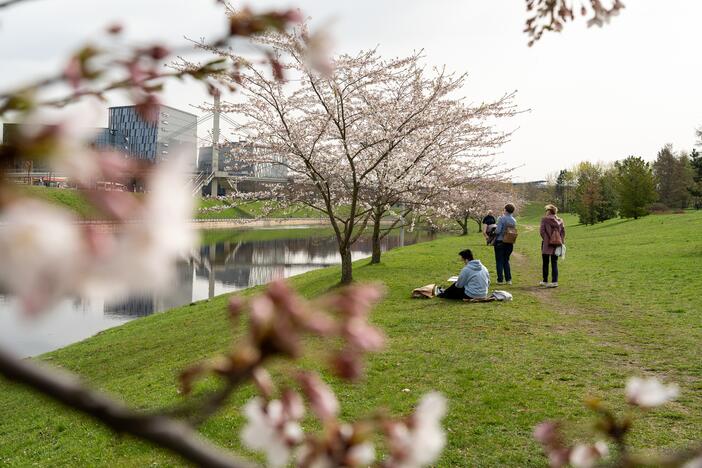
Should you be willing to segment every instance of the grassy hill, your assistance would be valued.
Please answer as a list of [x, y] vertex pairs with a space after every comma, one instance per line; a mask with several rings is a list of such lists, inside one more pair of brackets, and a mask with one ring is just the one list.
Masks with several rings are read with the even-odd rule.
[[19, 188], [32, 196], [62, 206], [72, 211], [81, 218], [88, 219], [93, 219], [99, 216], [95, 210], [78, 190], [68, 189], [50, 188], [39, 186], [25, 186]]
[[[423, 393], [436, 388], [451, 400], [447, 419], [448, 445], [438, 466], [544, 466], [546, 462], [530, 434], [535, 423], [547, 418], [563, 418], [573, 425], [572, 435], [586, 439], [592, 432], [589, 415], [581, 402], [590, 394], [606, 399], [616, 408], [624, 411], [623, 386], [628, 375], [650, 375], [681, 384], [681, 396], [676, 402], [652, 411], [636, 423], [635, 445], [676, 447], [702, 438], [702, 298], [702, 276], [697, 272], [702, 258], [702, 213], [652, 216], [637, 220], [614, 220], [591, 227], [575, 225], [575, 219], [566, 216], [568, 256], [561, 266], [560, 288], [545, 290], [535, 286], [540, 279], [540, 256], [536, 210], [520, 220], [520, 234], [513, 259], [514, 285], [508, 288], [515, 295], [512, 303], [471, 304], [409, 299], [411, 288], [442, 280], [461, 269], [456, 252], [470, 246], [494, 273], [494, 258], [479, 236], [447, 237], [385, 253], [381, 265], [367, 266], [367, 259], [356, 263], [355, 278], [361, 281], [382, 280], [390, 292], [371, 317], [390, 337], [388, 350], [371, 358], [365, 385], [348, 385], [329, 378], [341, 399], [344, 417], [353, 418], [380, 404], [399, 414], [408, 413]], [[75, 371], [102, 389], [113, 392], [139, 408], [151, 408], [178, 402], [174, 375], [187, 364], [226, 348], [230, 336], [223, 312], [227, 297], [223, 297], [140, 319], [42, 357], [47, 361]], [[161, 466], [181, 463], [166, 453], [128, 438], [117, 438], [85, 418], [70, 413], [11, 384], [0, 384], [0, 466]], [[204, 425], [201, 431], [222, 445], [238, 449], [239, 408], [252, 394], [249, 387], [240, 392], [226, 411]], [[292, 283], [307, 296], [319, 295], [338, 279], [338, 268], [334, 267], [295, 277]]]
[[[283, 207], [270, 210], [264, 208], [264, 203], [260, 201], [248, 201], [237, 203], [215, 199], [207, 199], [197, 198], [197, 208], [217, 208], [216, 210], [205, 212], [196, 212], [193, 218], [200, 219], [249, 219], [262, 216], [273, 218], [317, 218], [321, 215], [315, 210], [301, 206]], [[79, 190], [68, 189], [50, 188], [39, 186], [28, 186], [19, 188], [30, 195], [62, 206], [74, 212], [80, 217], [86, 219], [99, 219], [100, 217]]]

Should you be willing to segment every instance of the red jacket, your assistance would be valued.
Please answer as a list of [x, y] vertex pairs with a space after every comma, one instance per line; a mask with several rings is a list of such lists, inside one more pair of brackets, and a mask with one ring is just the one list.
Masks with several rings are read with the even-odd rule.
[[549, 244], [550, 235], [555, 229], [559, 230], [563, 242], [565, 242], [565, 229], [563, 221], [554, 215], [550, 214], [543, 217], [540, 226], [540, 233], [542, 240], [542, 254], [550, 255], [554, 255], [556, 246]]

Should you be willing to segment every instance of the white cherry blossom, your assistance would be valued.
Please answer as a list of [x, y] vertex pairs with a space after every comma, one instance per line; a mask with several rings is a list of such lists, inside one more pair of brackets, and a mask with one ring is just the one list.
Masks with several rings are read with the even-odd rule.
[[597, 464], [599, 460], [608, 456], [609, 452], [607, 444], [603, 441], [599, 441], [594, 444], [576, 444], [571, 450], [569, 458], [569, 463], [575, 468], [591, 468]]
[[301, 427], [296, 419], [290, 419], [289, 415], [285, 412], [283, 403], [278, 400], [273, 400], [267, 403], [261, 398], [253, 398], [243, 408], [247, 421], [241, 432], [242, 442], [251, 449], [265, 452], [267, 458], [268, 466], [275, 467], [285, 466], [290, 458], [292, 447], [301, 441], [304, 435]]
[[417, 468], [426, 466], [436, 461], [440, 454], [446, 442], [446, 435], [441, 423], [446, 411], [446, 399], [438, 393], [434, 392], [424, 395], [415, 412], [407, 423], [399, 422], [393, 425], [389, 435], [392, 454], [388, 465], [398, 468]]
[[27, 312], [39, 312], [59, 298], [74, 291], [86, 260], [81, 231], [74, 217], [64, 209], [35, 200], [23, 199], [12, 203], [0, 213], [0, 256], [2, 263], [0, 270], [0, 284], [3, 290], [17, 296]]
[[644, 408], [651, 408], [659, 406], [668, 402], [676, 398], [679, 393], [679, 387], [675, 384], [664, 385], [657, 378], [645, 378], [631, 377], [627, 382], [625, 392], [627, 400], [630, 404]]

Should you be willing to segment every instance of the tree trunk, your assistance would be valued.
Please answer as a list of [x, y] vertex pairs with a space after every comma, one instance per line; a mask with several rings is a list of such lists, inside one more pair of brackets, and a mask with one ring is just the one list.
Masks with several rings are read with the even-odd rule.
[[340, 283], [343, 285], [347, 285], [351, 283], [353, 278], [352, 275], [352, 262], [351, 251], [349, 246], [340, 246], [341, 264], [341, 270], [342, 270]]
[[381, 216], [377, 215], [377, 211], [374, 216], [374, 220], [372, 236], [372, 255], [370, 264], [376, 264], [380, 263], [381, 257], [380, 232], [380, 228]]
[[461, 219], [456, 219], [456, 221], [459, 225], [461, 227], [462, 231], [461, 235], [467, 235], [468, 233], [468, 223], [467, 219], [464, 219], [464, 221], [459, 220]]

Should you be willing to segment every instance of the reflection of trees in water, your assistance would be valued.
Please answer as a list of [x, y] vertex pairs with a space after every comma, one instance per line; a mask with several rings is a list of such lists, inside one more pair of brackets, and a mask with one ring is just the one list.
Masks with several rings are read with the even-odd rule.
[[[238, 288], [243, 288], [266, 283], [271, 280], [330, 265], [340, 263], [336, 240], [332, 237], [307, 237], [307, 238], [267, 240], [239, 242], [223, 242], [216, 244], [200, 246], [201, 261], [196, 270], [197, 276], [210, 279], [210, 275], [214, 273], [214, 280]], [[424, 232], [401, 233], [398, 229], [382, 240], [382, 250], [388, 250], [404, 245], [409, 245], [434, 237]], [[371, 250], [371, 237], [363, 237], [358, 240], [353, 249], [356, 258], [369, 255]]]
[[150, 315], [154, 312], [154, 298], [149, 296], [143, 297], [132, 297], [122, 301], [105, 305], [105, 315], [118, 318], [121, 317], [130, 317], [132, 318]]
[[183, 262], [177, 265], [176, 274], [176, 278], [172, 287], [162, 293], [158, 294], [131, 297], [124, 300], [105, 304], [104, 315], [117, 318], [132, 318], [150, 315], [156, 312], [166, 310], [190, 303], [193, 297], [193, 290], [194, 268], [191, 262]]

